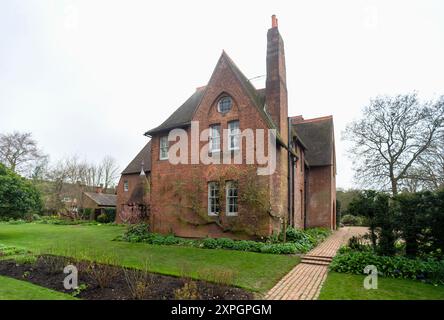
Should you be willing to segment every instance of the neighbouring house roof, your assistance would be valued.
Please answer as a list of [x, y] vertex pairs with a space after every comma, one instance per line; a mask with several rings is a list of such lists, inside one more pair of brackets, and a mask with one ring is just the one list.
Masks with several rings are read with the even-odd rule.
[[116, 202], [117, 196], [113, 194], [109, 194], [90, 192], [85, 192], [83, 193], [100, 206], [109, 207], [114, 207], [116, 206]]
[[326, 117], [302, 120], [304, 119], [294, 119], [292, 126], [298, 136], [307, 145], [307, 149], [305, 152], [305, 156], [307, 161], [310, 166], [317, 166], [334, 165], [334, 136], [333, 119], [331, 115]]
[[[199, 105], [204, 95], [206, 87], [201, 87], [186, 100], [172, 115], [159, 126], [146, 132], [145, 135], [150, 136], [154, 134], [180, 127], [184, 127], [189, 125], [195, 112]], [[269, 129], [277, 129], [277, 127], [265, 109], [265, 89], [261, 89], [257, 90], [240, 70], [228, 55], [224, 51], [219, 60], [218, 65], [222, 59], [224, 59], [233, 72], [243, 88], [252, 101], [254, 105], [265, 122]], [[278, 130], [277, 131], [277, 138], [280, 143], [283, 141]]]
[[122, 173], [123, 175], [128, 174], [133, 174], [138, 173], [138, 175], [141, 171], [142, 165], [143, 162], [143, 167], [146, 173], [151, 171], [151, 141], [149, 141], [136, 156], [128, 165], [123, 171]]

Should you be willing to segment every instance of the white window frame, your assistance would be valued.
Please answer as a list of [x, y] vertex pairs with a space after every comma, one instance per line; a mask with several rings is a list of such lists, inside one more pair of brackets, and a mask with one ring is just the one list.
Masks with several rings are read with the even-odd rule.
[[[218, 216], [220, 212], [220, 206], [219, 199], [219, 195], [218, 193], [220, 192], [219, 187], [217, 182], [211, 181], [213, 182], [208, 182], [208, 215], [211, 216]], [[213, 200], [216, 201], [215, 205], [217, 211], [218, 208], [218, 212], [213, 210]], [[214, 187], [217, 190], [213, 196], [212, 192], [211, 192]]]
[[[226, 184], [226, 215], [229, 216], [237, 216], [239, 208], [238, 209], [239, 201], [239, 189], [237, 185], [237, 182], [233, 181], [227, 181]], [[231, 209], [230, 202], [231, 199], [236, 199], [234, 204], [232, 205], [235, 206], [237, 210], [235, 212], [229, 210]], [[238, 192], [236, 196], [230, 196], [229, 194], [231, 189], [234, 189]], [[233, 186], [236, 186], [236, 188], [233, 188]]]
[[167, 160], [168, 158], [169, 145], [168, 136], [161, 136], [159, 140], [159, 159], [162, 160]]
[[[238, 120], [234, 120], [236, 121], [230, 121], [228, 124], [228, 150], [230, 151], [239, 150], [240, 148], [240, 140], [241, 136], [240, 131], [240, 125]], [[232, 148], [232, 140], [237, 141], [237, 145], [236, 143]], [[233, 125], [237, 125], [236, 127]]]
[[[219, 113], [225, 114], [231, 111], [233, 107], [233, 99], [229, 96], [224, 96], [220, 98], [218, 102], [217, 109]], [[225, 99], [229, 99], [230, 103], [230, 105], [229, 110], [223, 111], [220, 106], [221, 104]]]
[[124, 192], [128, 192], [129, 190], [129, 184], [128, 180], [124, 180], [124, 182], [123, 186]]
[[[221, 150], [221, 125], [219, 124], [215, 124], [210, 126], [210, 133], [209, 140], [210, 138], [209, 151], [212, 152], [220, 152]], [[218, 148], [214, 148], [215, 142], [217, 142], [217, 144]], [[216, 129], [217, 127], [217, 131]]]

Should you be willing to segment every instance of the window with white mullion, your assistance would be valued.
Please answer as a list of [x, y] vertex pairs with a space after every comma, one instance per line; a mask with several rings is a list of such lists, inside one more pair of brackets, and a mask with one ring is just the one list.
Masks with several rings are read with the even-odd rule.
[[217, 183], [215, 182], [209, 182], [208, 185], [208, 215], [216, 216], [218, 215], [220, 211], [219, 196], [219, 188]]
[[236, 182], [234, 181], [228, 181], [226, 184], [226, 209], [227, 215], [229, 215], [234, 216], [238, 214], [238, 187]]
[[233, 150], [238, 150], [239, 148], [240, 136], [239, 121], [232, 121], [228, 123], [228, 136], [229, 144], [228, 148], [230, 151]]
[[219, 152], [221, 148], [221, 142], [220, 144], [221, 138], [220, 129], [220, 125], [214, 125], [210, 126], [210, 152]]
[[162, 136], [160, 139], [160, 160], [163, 160], [168, 159], [168, 151], [169, 145], [168, 140], [168, 136]]

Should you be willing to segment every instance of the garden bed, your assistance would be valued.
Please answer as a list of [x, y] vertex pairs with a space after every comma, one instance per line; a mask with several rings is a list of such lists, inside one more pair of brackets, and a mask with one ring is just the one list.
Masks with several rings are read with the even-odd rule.
[[[252, 293], [224, 284], [220, 284], [186, 278], [167, 276], [146, 272], [142, 270], [127, 269], [120, 267], [84, 261], [75, 261], [64, 257], [48, 255], [43, 255], [35, 258], [16, 261], [11, 259], [0, 261], [0, 275], [11, 277], [17, 279], [28, 281], [34, 284], [61, 292], [71, 294], [81, 299], [94, 300], [107, 300], [156, 299], [161, 300], [168, 299], [236, 300], [253, 299]], [[63, 283], [66, 276], [63, 272], [64, 267], [69, 264], [76, 265], [79, 271], [78, 277], [79, 290], [65, 290]]]

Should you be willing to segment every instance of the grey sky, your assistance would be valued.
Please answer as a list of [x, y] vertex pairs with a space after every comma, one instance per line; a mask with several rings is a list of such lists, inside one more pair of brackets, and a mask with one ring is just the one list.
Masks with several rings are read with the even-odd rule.
[[[346, 123], [357, 117], [369, 98], [379, 94], [394, 94], [417, 90], [423, 98], [432, 98], [444, 93], [444, 1], [226, 1], [163, 1], [57, 0], [23, 1], [1, 1], [0, 6], [0, 132], [31, 131], [52, 161], [74, 154], [92, 161], [99, 160], [107, 154], [117, 158], [122, 170], [148, 140], [142, 133], [158, 125], [167, 117], [198, 87], [206, 84], [223, 48], [248, 78], [265, 75], [266, 36], [271, 14], [277, 14], [281, 33], [285, 42], [290, 115], [303, 114], [305, 118], [334, 114], [338, 170], [338, 187], [352, 187], [351, 162], [345, 156], [345, 144], [340, 138]], [[264, 86], [264, 78], [253, 81], [257, 88]]]

